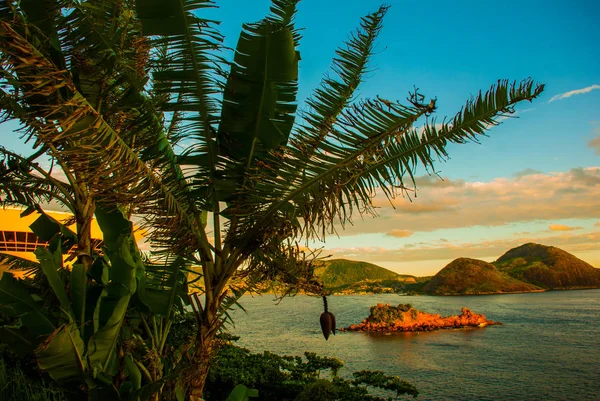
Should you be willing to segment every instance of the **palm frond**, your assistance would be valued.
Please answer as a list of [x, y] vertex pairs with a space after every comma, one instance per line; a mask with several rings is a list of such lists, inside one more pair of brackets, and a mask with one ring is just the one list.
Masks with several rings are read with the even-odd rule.
[[40, 270], [40, 263], [36, 262], [17, 256], [4, 253], [0, 253], [0, 264], [8, 266], [9, 270], [14, 270], [24, 274], [28, 276], [37, 274]]
[[[83, 176], [91, 183], [96, 183], [92, 195], [106, 196], [105, 201], [139, 206], [137, 212], [144, 214], [150, 211], [163, 210], [162, 228], [179, 239], [176, 245], [180, 250], [189, 247], [195, 249], [206, 249], [206, 242], [198, 238], [203, 229], [197, 229], [197, 223], [192, 214], [188, 213], [189, 204], [181, 203], [178, 188], [171, 188], [163, 183], [160, 169], [155, 172], [155, 166], [149, 165], [139, 158], [138, 150], [146, 144], [142, 141], [132, 148], [128, 142], [127, 137], [123, 138], [78, 90], [69, 73], [60, 70], [30, 43], [15, 31], [10, 23], [0, 22], [0, 44], [5, 55], [15, 61], [10, 67], [19, 79], [19, 103], [26, 104], [42, 96], [46, 99], [42, 107], [28, 110], [24, 122], [38, 142], [46, 144], [52, 155], [60, 159], [64, 165]], [[154, 230], [152, 234], [164, 239], [162, 230]], [[73, 95], [65, 99], [60, 92], [64, 89]], [[38, 79], [43, 75], [45, 79]]]
[[[440, 128], [436, 128], [435, 119], [428, 122], [422, 134], [413, 125], [421, 116], [430, 114], [435, 109], [435, 101], [427, 105], [420, 103], [421, 98], [417, 93], [410, 98], [412, 106], [404, 106], [379, 99], [364, 101], [345, 110], [332, 131], [331, 137], [320, 143], [318, 149], [308, 163], [304, 159], [304, 150], [288, 146], [289, 151], [277, 177], [264, 180], [257, 174], [256, 194], [269, 194], [267, 206], [263, 203], [256, 202], [253, 210], [247, 209], [245, 215], [245, 226], [241, 232], [251, 229], [264, 231], [266, 236], [269, 230], [281, 229], [278, 223], [291, 219], [298, 228], [305, 237], [324, 237], [327, 231], [333, 231], [335, 222], [346, 223], [357, 209], [359, 213], [374, 213], [371, 201], [379, 188], [389, 197], [393, 197], [406, 189], [407, 179], [411, 181], [418, 164], [432, 170], [436, 159], [442, 160], [447, 156], [445, 148], [448, 143], [463, 143], [476, 140], [492, 126], [497, 125], [500, 117], [514, 112], [514, 106], [521, 101], [531, 101], [542, 92], [544, 85], [536, 85], [529, 79], [518, 84], [501, 81], [487, 92], [472, 99], [450, 120], [445, 119]], [[298, 165], [307, 166], [299, 171]]]
[[[69, 23], [78, 27], [75, 31], [81, 35], [68, 37], [69, 42], [80, 43], [86, 54], [98, 54], [99, 58], [89, 60], [91, 68], [85, 69], [89, 74], [88, 80], [93, 88], [103, 79], [111, 83], [103, 92], [103, 98], [113, 99], [114, 110], [110, 107], [103, 106], [102, 114], [124, 141], [155, 174], [160, 180], [164, 188], [168, 189], [190, 218], [189, 222], [194, 222], [196, 217], [202, 213], [190, 191], [173, 149], [177, 142], [177, 138], [171, 138], [163, 131], [164, 119], [161, 99], [169, 99], [169, 94], [160, 91], [150, 97], [146, 92], [147, 75], [149, 71], [147, 62], [153, 51], [153, 42], [140, 34], [148, 18], [142, 18], [142, 26], [138, 26], [138, 21], [128, 17], [133, 10], [123, 9], [123, 2], [111, 1], [100, 4], [90, 3], [74, 6], [69, 18]], [[147, 214], [147, 224], [153, 228], [151, 239], [157, 249], [170, 248], [177, 239], [179, 227], [172, 224], [173, 220], [171, 216], [165, 216], [163, 211], [164, 205], [154, 204], [137, 210]], [[117, 30], [114, 24], [106, 25], [98, 25], [98, 21], [110, 22], [117, 18], [126, 19]], [[167, 64], [157, 69], [159, 75], [172, 67]], [[198, 235], [192, 226], [188, 233], [193, 236]], [[143, 2], [137, 2], [138, 12], [144, 7]], [[185, 5], [188, 14], [194, 10], [190, 5]], [[128, 31], [129, 35], [123, 40], [123, 31]], [[79, 71], [80, 83], [83, 76], [85, 71]], [[190, 13], [192, 19], [191, 23], [197, 22]], [[163, 48], [167, 44], [159, 43]], [[183, 100], [180, 92], [179, 101]]]
[[310, 159], [320, 142], [330, 134], [340, 115], [353, 99], [355, 91], [369, 70], [369, 61], [373, 53], [376, 40], [382, 28], [383, 20], [389, 7], [381, 6], [377, 11], [362, 18], [359, 29], [351, 35], [345, 45], [337, 49], [332, 68], [333, 76], [329, 75], [325, 76], [320, 85], [306, 102], [308, 110], [302, 113], [303, 126], [295, 131], [298, 138], [293, 138], [293, 146], [303, 150], [306, 160]]
[[[189, 132], [185, 136], [194, 142], [193, 150], [203, 155], [202, 159], [205, 163], [197, 163], [198, 168], [208, 181], [215, 179], [218, 160], [216, 148], [215, 127], [218, 120], [219, 105], [215, 96], [220, 92], [221, 83], [213, 73], [219, 64], [218, 52], [221, 47], [222, 37], [215, 27], [216, 23], [199, 16], [203, 9], [216, 7], [212, 0], [169, 0], [165, 1], [141, 0], [137, 2], [137, 15], [141, 22], [143, 35], [153, 37], [153, 47], [158, 48], [164, 47], [166, 51], [156, 53], [152, 63], [158, 67], [153, 74], [153, 84], [155, 92], [166, 100], [164, 104], [159, 104], [159, 109], [166, 112], [180, 113], [182, 131]], [[212, 206], [205, 205], [211, 202], [211, 198], [198, 196], [199, 204], [211, 210]]]
[[161, 262], [157, 261], [146, 261], [144, 279], [140, 283], [139, 295], [142, 302], [146, 303], [152, 312], [158, 314], [168, 317], [172, 314], [174, 308], [183, 312], [183, 304], [188, 302], [188, 286], [187, 277], [184, 271], [186, 264], [182, 258], [168, 258]]
[[30, 157], [25, 158], [0, 146], [0, 205], [12, 205], [33, 206], [42, 203], [47, 203], [55, 200], [73, 211], [75, 203], [72, 190], [68, 184], [64, 183], [53, 177], [51, 172], [44, 170], [35, 160], [46, 151], [42, 148]]
[[[152, 38], [153, 49], [158, 49], [150, 63], [155, 67], [152, 82], [155, 99], [160, 100], [157, 106], [159, 110], [171, 114], [171, 122], [180, 127], [178, 137], [168, 136], [171, 142], [180, 140], [186, 144], [192, 143], [179, 161], [183, 164], [194, 164], [191, 171], [183, 171], [185, 175], [199, 177], [203, 180], [200, 191], [197, 187], [188, 187], [186, 182], [179, 180], [178, 191], [182, 193], [193, 189], [188, 198], [195, 202], [190, 214], [198, 224], [202, 221], [202, 210], [209, 210], [218, 215], [217, 182], [221, 182], [217, 170], [223, 166], [218, 154], [215, 128], [218, 121], [219, 103], [216, 96], [221, 90], [223, 85], [216, 71], [220, 71], [224, 61], [219, 54], [222, 47], [223, 38], [216, 28], [217, 23], [201, 16], [202, 10], [215, 7], [213, 0], [169, 0], [165, 1], [141, 0], [137, 2], [137, 15], [141, 22], [143, 35]], [[178, 238], [177, 232], [169, 231], [170, 221], [160, 217], [154, 220], [159, 223], [155, 228], [154, 243], [161, 246], [170, 245]], [[200, 258], [207, 263], [213, 259], [203, 225], [196, 233], [202, 237], [204, 245], [200, 246]], [[162, 216], [157, 208], [153, 216]], [[190, 153], [195, 160], [190, 163]], [[216, 249], [221, 248], [217, 240]], [[214, 225], [219, 226], [217, 217]]]

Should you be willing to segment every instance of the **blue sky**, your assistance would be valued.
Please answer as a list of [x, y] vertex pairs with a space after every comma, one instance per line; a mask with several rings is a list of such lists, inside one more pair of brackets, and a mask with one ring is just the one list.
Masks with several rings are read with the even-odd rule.
[[[313, 244], [325, 248], [325, 254], [373, 262], [400, 272], [420, 275], [433, 274], [454, 258], [461, 256], [494, 260], [510, 248], [530, 241], [561, 247], [600, 268], [600, 48], [598, 44], [600, 5], [599, 1], [392, 1], [378, 43], [379, 52], [371, 63], [375, 70], [359, 89], [361, 96], [403, 100], [414, 86], [429, 97], [437, 97], [438, 116], [453, 115], [472, 93], [486, 89], [500, 79], [520, 80], [529, 77], [546, 84], [546, 92], [534, 103], [519, 105], [519, 119], [511, 119], [492, 129], [481, 145], [450, 145], [450, 161], [436, 165], [444, 181], [422, 177], [419, 181], [419, 197], [411, 203], [404, 199], [394, 201], [395, 210], [384, 201], [377, 199], [381, 218], [356, 219], [354, 225], [337, 236], [330, 236], [325, 244]], [[302, 0], [299, 6], [296, 26], [304, 28], [300, 49], [300, 100], [305, 99], [328, 70], [335, 50], [358, 25], [360, 17], [377, 9], [381, 2], [369, 0]], [[228, 46], [235, 47], [242, 22], [256, 21], [267, 14], [270, 2], [266, 0], [219, 0], [219, 10], [210, 11], [210, 16], [222, 21], [221, 28]], [[0, 127], [1, 144], [9, 148], [25, 152], [9, 123]]]

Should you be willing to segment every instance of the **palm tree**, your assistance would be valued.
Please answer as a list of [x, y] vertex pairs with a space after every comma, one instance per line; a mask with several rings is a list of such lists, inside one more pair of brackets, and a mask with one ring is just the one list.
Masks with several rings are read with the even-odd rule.
[[[529, 79], [516, 84], [503, 80], [469, 100], [455, 116], [435, 122], [436, 102], [414, 92], [405, 105], [379, 98], [355, 100], [355, 91], [367, 73], [375, 42], [388, 8], [383, 6], [361, 19], [359, 27], [336, 52], [332, 69], [299, 112], [296, 105], [300, 35], [293, 22], [298, 0], [273, 0], [269, 15], [259, 22], [244, 25], [231, 63], [226, 60], [217, 23], [203, 17], [204, 10], [215, 6], [212, 0], [108, 0], [103, 2], [58, 0], [5, 1], [0, 7], [1, 82], [0, 104], [6, 117], [19, 119], [26, 129], [24, 136], [53, 158], [64, 171], [83, 212], [76, 220], [84, 233], [96, 202], [127, 208], [128, 212], [142, 217], [156, 252], [175, 254], [200, 267], [202, 292], [193, 296], [198, 326], [193, 358], [194, 370], [189, 372], [190, 398], [201, 398], [214, 339], [230, 307], [251, 284], [265, 278], [279, 277], [294, 287], [320, 291], [311, 275], [313, 255], [297, 245], [302, 239], [321, 239], [357, 214], [375, 214], [371, 201], [379, 190], [390, 199], [410, 190], [417, 165], [433, 169], [434, 161], [446, 159], [446, 144], [475, 141], [520, 102], [535, 99], [544, 89]], [[88, 244], [80, 243], [81, 253], [86, 254]]]

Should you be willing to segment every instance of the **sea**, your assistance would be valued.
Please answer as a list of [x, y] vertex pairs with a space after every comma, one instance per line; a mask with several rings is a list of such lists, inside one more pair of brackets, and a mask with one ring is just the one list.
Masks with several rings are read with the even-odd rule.
[[237, 309], [233, 314], [235, 326], [229, 328], [232, 333], [241, 337], [237, 344], [256, 352], [268, 351], [288, 355], [302, 355], [306, 351], [338, 358], [345, 363], [340, 375], [349, 377], [352, 371], [379, 370], [409, 381], [421, 392], [417, 400], [600, 400], [600, 289], [535, 293], [475, 296], [408, 296], [388, 294], [328, 297], [329, 310], [335, 314], [338, 328], [362, 321], [368, 316], [370, 307], [378, 303], [403, 304], [409, 303], [419, 310], [444, 316], [460, 314], [462, 307], [466, 307], [504, 325], [478, 328], [443, 330], [431, 332], [382, 334], [376, 333], [340, 332], [326, 341], [321, 334], [319, 319], [323, 306], [321, 298], [303, 295], [283, 299], [279, 304], [272, 295], [244, 296], [239, 303], [247, 312]]

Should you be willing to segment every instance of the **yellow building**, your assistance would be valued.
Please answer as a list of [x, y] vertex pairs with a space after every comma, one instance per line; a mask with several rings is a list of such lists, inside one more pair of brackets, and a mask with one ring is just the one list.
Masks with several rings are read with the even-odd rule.
[[[38, 246], [46, 246], [47, 243], [39, 240], [29, 227], [40, 215], [36, 212], [24, 217], [19, 217], [24, 209], [8, 208], [5, 209], [0, 209], [0, 253], [4, 253], [35, 261], [36, 259], [33, 253]], [[94, 219], [92, 226], [92, 232], [93, 244], [95, 248], [101, 246], [102, 238], [102, 233]], [[63, 212], [52, 212], [45, 212], [51, 217], [60, 222], [65, 222], [72, 218], [72, 214]], [[76, 233], [75, 223], [67, 227]]]
[[[47, 242], [41, 240], [33, 233], [29, 227], [40, 215], [36, 212], [24, 217], [20, 217], [21, 212], [25, 209], [9, 208], [4, 209], [0, 208], [0, 276], [2, 271], [6, 270], [6, 266], [2, 267], [2, 254], [7, 254], [17, 256], [28, 260], [37, 261], [33, 252], [39, 246], [47, 246]], [[94, 218], [91, 229], [92, 239], [92, 246], [97, 250], [101, 250], [102, 244], [102, 233]], [[46, 213], [53, 218], [60, 222], [66, 222], [72, 218], [72, 214], [63, 212], [55, 212], [51, 211]], [[135, 236], [138, 241], [143, 237], [137, 229]], [[67, 227], [76, 233], [76, 225], [72, 224]]]

